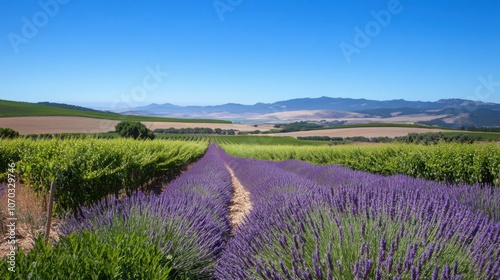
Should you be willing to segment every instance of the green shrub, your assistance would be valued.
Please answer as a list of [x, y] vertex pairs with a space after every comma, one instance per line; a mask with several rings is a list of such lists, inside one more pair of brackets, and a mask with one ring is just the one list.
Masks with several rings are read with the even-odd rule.
[[0, 128], [0, 139], [4, 138], [11, 139], [19, 137], [19, 133], [16, 131], [12, 129], [8, 128]]
[[79, 234], [73, 233], [60, 239], [58, 243], [52, 246], [52, 244], [46, 245], [42, 237], [35, 241], [35, 246], [30, 252], [26, 253], [21, 250], [17, 251], [15, 258], [15, 272], [9, 271], [10, 265], [5, 257], [0, 263], [0, 279], [168, 279], [171, 273], [172, 256], [164, 254], [157, 240], [151, 238], [149, 231], [160, 231], [162, 227], [160, 223], [155, 223], [155, 218], [142, 216], [132, 219], [125, 223], [121, 217], [115, 217], [113, 227], [103, 227], [95, 231], [85, 231]]
[[128, 138], [139, 139], [154, 139], [155, 137], [154, 133], [150, 130], [143, 124], [137, 121], [123, 121], [118, 124], [115, 127], [116, 132], [120, 134], [120, 136]]

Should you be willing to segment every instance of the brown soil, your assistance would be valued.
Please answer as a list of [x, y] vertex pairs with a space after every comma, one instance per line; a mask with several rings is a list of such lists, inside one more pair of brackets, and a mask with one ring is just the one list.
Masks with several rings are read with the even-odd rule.
[[[22, 248], [25, 253], [30, 251], [35, 245], [35, 240], [38, 235], [34, 236], [30, 231], [29, 227], [25, 224], [17, 224], [16, 227], [16, 239], [17, 247]], [[0, 241], [0, 259], [7, 255], [10, 251], [10, 245], [6, 242], [8, 242], [9, 233], [5, 233]], [[59, 242], [59, 229], [58, 231], [59, 223], [57, 222], [52, 222], [50, 235], [50, 240], [53, 242]], [[45, 230], [40, 227], [38, 231]]]
[[[63, 133], [103, 133], [115, 130], [115, 126], [119, 123], [119, 121], [79, 117], [49, 117], [14, 117], [0, 118], [0, 127], [9, 128], [16, 130], [21, 134]], [[159, 128], [193, 128], [200, 127], [228, 129], [232, 129], [241, 131], [268, 130], [274, 126], [268, 124], [259, 125], [255, 127], [251, 124], [237, 124], [215, 123], [189, 123], [167, 122], [143, 122], [149, 129], [153, 130]]]
[[[101, 133], [113, 131], [118, 121], [79, 117], [55, 117], [16, 117], [0, 118], [0, 127], [11, 128], [17, 131], [21, 134], [64, 133]], [[394, 127], [369, 127], [365, 128], [348, 128], [325, 130], [304, 131], [287, 133], [265, 134], [271, 136], [291, 136], [295, 137], [302, 136], [326, 136], [349, 137], [355, 136], [376, 137], [388, 136], [389, 137], [404, 136], [412, 132], [420, 133], [431, 132], [438, 132], [443, 130], [434, 129]], [[152, 130], [159, 128], [191, 128], [202, 127], [228, 129], [233, 129], [241, 131], [253, 131], [257, 130], [265, 131], [273, 128], [273, 124], [260, 124], [256, 127], [252, 124], [232, 124], [210, 123], [188, 123], [166, 122], [143, 122], [146, 126]]]
[[[14, 199], [16, 204], [15, 218], [17, 218], [15, 228], [15, 239], [17, 246], [21, 248], [26, 252], [32, 249], [36, 238], [45, 232], [46, 214], [42, 206], [42, 199], [36, 197], [32, 190], [21, 184], [16, 184], [16, 195]], [[0, 244], [0, 258], [2, 258], [10, 252], [10, 244], [7, 243], [10, 235], [7, 225], [11, 222], [6, 219], [9, 217], [7, 211], [8, 207], [7, 188], [0, 197], [0, 231], [1, 235]], [[51, 226], [50, 237], [51, 240], [57, 242], [59, 239], [59, 221], [53, 218]]]
[[252, 204], [250, 198], [250, 193], [246, 190], [235, 176], [233, 171], [230, 167], [226, 165], [226, 167], [231, 175], [234, 192], [231, 204], [229, 208], [229, 217], [233, 231], [234, 233], [240, 225], [244, 223], [246, 217], [252, 208]]

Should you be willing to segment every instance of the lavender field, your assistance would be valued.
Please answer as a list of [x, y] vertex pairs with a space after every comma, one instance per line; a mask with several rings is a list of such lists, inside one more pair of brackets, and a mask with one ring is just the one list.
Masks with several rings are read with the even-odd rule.
[[[6, 260], [1, 262], [0, 278], [5, 279], [500, 279], [500, 189], [485, 185], [451, 185], [399, 175], [385, 177], [334, 165], [319, 166], [295, 160], [277, 162], [233, 157], [217, 146], [211, 144], [204, 157], [183, 174], [167, 186], [161, 195], [147, 194], [137, 192], [128, 197], [106, 199], [82, 210], [79, 215], [66, 218], [63, 226], [61, 240], [56, 244], [47, 246], [39, 239], [34, 249], [27, 253], [18, 252], [16, 274], [8, 273]], [[247, 203], [235, 207], [235, 179], [249, 195]], [[241, 223], [235, 225], [232, 219], [240, 213], [247, 213]]]
[[246, 222], [229, 242], [216, 268], [217, 279], [498, 279], [500, 275], [500, 231], [499, 216], [500, 190], [476, 186], [451, 186], [400, 175], [388, 177], [361, 172], [338, 166], [317, 166], [299, 161], [270, 162], [251, 159], [238, 159], [223, 155], [245, 187], [250, 190], [254, 207]]

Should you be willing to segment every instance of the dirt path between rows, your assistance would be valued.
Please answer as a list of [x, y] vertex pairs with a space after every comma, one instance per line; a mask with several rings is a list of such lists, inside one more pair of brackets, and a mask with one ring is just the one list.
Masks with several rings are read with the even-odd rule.
[[250, 199], [250, 194], [243, 186], [234, 174], [233, 170], [227, 165], [226, 166], [231, 176], [234, 191], [233, 196], [229, 210], [229, 217], [231, 224], [233, 233], [237, 230], [239, 226], [243, 223], [246, 216], [248, 215], [252, 208], [252, 203]]

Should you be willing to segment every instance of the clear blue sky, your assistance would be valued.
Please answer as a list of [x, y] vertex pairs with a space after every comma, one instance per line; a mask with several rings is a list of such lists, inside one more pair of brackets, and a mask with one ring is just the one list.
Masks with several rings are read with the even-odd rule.
[[[412, 0], [304, 0], [282, 1], [258, 0], [214, 0], [205, 1], [183, 0], [142, 1], [40, 0], [0, 0], [0, 99], [36, 102], [47, 101], [110, 107], [124, 102], [131, 106], [153, 103], [171, 103], [181, 105], [208, 105], [232, 102], [246, 104], [284, 100], [293, 98], [326, 96], [377, 99], [437, 100], [443, 98], [463, 98], [500, 103], [500, 1], [494, 0]], [[378, 23], [373, 12], [381, 15]], [[149, 73], [157, 71], [156, 78]]]

